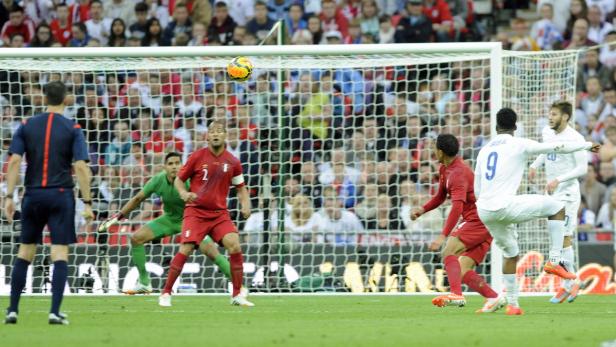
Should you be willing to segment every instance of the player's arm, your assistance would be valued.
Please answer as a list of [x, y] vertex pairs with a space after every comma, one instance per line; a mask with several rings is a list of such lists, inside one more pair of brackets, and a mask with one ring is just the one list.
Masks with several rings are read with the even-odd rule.
[[92, 179], [92, 173], [86, 161], [82, 160], [78, 160], [73, 163], [73, 166], [79, 187], [82, 199], [85, 205], [86, 206], [82, 215], [88, 222], [94, 218], [94, 215], [91, 208], [92, 199], [91, 196], [90, 184]]
[[88, 222], [94, 218], [94, 214], [92, 210], [91, 184], [92, 178], [92, 172], [88, 165], [89, 160], [88, 147], [85, 140], [85, 137], [81, 128], [78, 124], [75, 124], [73, 128], [73, 140], [72, 145], [73, 163], [73, 167], [77, 180], [82, 200], [85, 205], [82, 215]]
[[440, 180], [438, 190], [436, 194], [425, 204], [421, 207], [413, 209], [411, 213], [411, 220], [415, 220], [424, 214], [438, 207], [445, 201], [446, 197], [446, 189], [444, 180]]
[[242, 216], [246, 219], [251, 216], [251, 211], [250, 196], [247, 188], [245, 185], [241, 185], [243, 186], [237, 188], [237, 194], [239, 199], [241, 210]]
[[468, 188], [468, 183], [463, 178], [463, 174], [453, 173], [450, 177], [450, 182], [451, 208], [447, 220], [446, 220], [441, 233], [437, 239], [431, 243], [429, 247], [431, 251], [438, 251], [455, 226], [456, 226], [462, 214]]
[[15, 207], [13, 199], [14, 192], [19, 180], [19, 171], [21, 166], [22, 160], [22, 156], [18, 154], [12, 154], [9, 159], [6, 177], [7, 185], [7, 194], [5, 204], [5, 216], [9, 223], [13, 223], [13, 218], [15, 211]]
[[237, 189], [237, 194], [240, 204], [241, 212], [242, 216], [246, 219], [250, 217], [251, 211], [250, 196], [244, 180], [243, 174], [243, 170], [240, 162], [238, 161], [234, 166], [233, 170], [233, 174], [232, 183]]
[[474, 193], [477, 198], [479, 198], [481, 191], [481, 183], [482, 173], [481, 168], [483, 167], [481, 157], [481, 152], [480, 154], [477, 158], [477, 161], [475, 165], [474, 176]]
[[139, 193], [134, 196], [123, 206], [119, 212], [110, 217], [101, 224], [99, 228], [99, 232], [105, 232], [112, 226], [116, 224], [130, 214], [134, 210], [140, 206], [141, 204], [147, 197], [146, 193], [142, 189]]
[[141, 191], [130, 199], [121, 209], [119, 213], [122, 216], [127, 216], [134, 210], [140, 206], [141, 204], [147, 197], [143, 190], [141, 190]]
[[185, 203], [189, 203], [197, 199], [197, 195], [189, 191], [186, 187], [186, 181], [192, 177], [194, 173], [194, 166], [198, 159], [197, 157], [199, 152], [193, 152], [189, 157], [185, 165], [181, 168], [176, 177], [174, 181], [174, 186], [178, 192], [181, 198]]
[[175, 178], [174, 185], [174, 186], [178, 192], [182, 200], [188, 203], [192, 202], [197, 199], [197, 195], [196, 194], [187, 190], [185, 180], [182, 180], [179, 176]]
[[529, 173], [528, 178], [531, 183], [533, 183], [536, 177], [537, 171], [538, 168], [544, 165], [546, 157], [546, 154], [540, 154], [530, 166], [529, 169]]
[[559, 142], [541, 143], [529, 139], [525, 139], [525, 152], [530, 155], [548, 154], [552, 152], [561, 153], [571, 153], [584, 150], [589, 150], [595, 152], [599, 151], [600, 145], [589, 142]]
[[563, 173], [556, 178], [559, 182], [563, 182], [579, 178], [586, 175], [588, 166], [587, 154], [583, 151], [579, 151], [574, 153], [575, 168], [568, 172]]
[[446, 237], [450, 234], [453, 229], [457, 224], [463, 211], [463, 207], [466, 200], [468, 186], [468, 182], [464, 178], [463, 173], [453, 173], [450, 177], [450, 182], [451, 210], [442, 230], [442, 235]]
[[546, 188], [547, 194], [552, 194], [556, 189], [560, 183], [574, 179], [584, 176], [587, 172], [587, 159], [585, 151], [579, 151], [574, 153], [575, 168], [573, 170], [563, 173], [547, 184]]
[[7, 196], [5, 200], [4, 212], [7, 219], [11, 224], [13, 221], [13, 217], [16, 209], [14, 204], [13, 197], [19, 178], [19, 172], [21, 165], [23, 156], [26, 150], [26, 142], [24, 132], [24, 124], [22, 124], [15, 133], [11, 142], [9, 150], [10, 157], [8, 163], [6, 178], [7, 184]]

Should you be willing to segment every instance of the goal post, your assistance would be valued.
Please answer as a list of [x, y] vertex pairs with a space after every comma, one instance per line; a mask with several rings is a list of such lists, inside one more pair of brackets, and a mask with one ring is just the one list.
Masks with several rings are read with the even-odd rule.
[[[232, 152], [241, 158], [254, 212], [247, 222], [239, 217], [233, 191], [229, 200], [232, 215], [239, 228], [245, 255], [246, 285], [256, 291], [279, 292], [345, 291], [356, 292], [433, 292], [446, 290], [446, 280], [437, 254], [428, 250], [428, 245], [439, 233], [447, 213], [446, 206], [413, 223], [408, 213], [434, 193], [438, 166], [434, 158], [434, 140], [437, 133], [450, 132], [460, 139], [462, 156], [471, 166], [480, 147], [494, 134], [495, 114], [504, 105], [518, 110], [526, 125], [545, 116], [540, 84], [569, 97], [576, 92], [566, 69], [572, 69], [575, 78], [575, 52], [539, 53], [527, 56], [503, 51], [499, 43], [441, 43], [425, 44], [277, 46], [0, 49], [0, 103], [3, 107], [2, 140], [6, 143], [20, 120], [42, 110], [42, 85], [48, 81], [62, 79], [70, 88], [66, 115], [82, 125], [91, 150], [97, 220], [88, 227], [78, 218], [79, 243], [71, 248], [69, 287], [72, 293], [117, 293], [136, 284], [137, 270], [130, 261], [130, 234], [162, 212], [161, 201], [155, 196], [145, 201], [141, 208], [106, 235], [97, 235], [96, 226], [106, 216], [113, 213], [151, 177], [162, 169], [162, 157], [170, 150], [181, 151], [185, 160], [190, 152], [205, 145], [207, 122], [223, 117], [228, 123]], [[229, 283], [209, 259], [195, 252], [175, 287], [184, 292], [224, 292]], [[147, 266], [154, 288], [161, 288], [170, 258], [177, 250], [178, 237], [168, 237], [146, 246]], [[0, 225], [0, 294], [8, 294], [8, 280], [20, 226]], [[234, 56], [248, 56], [256, 66], [251, 80], [241, 83], [231, 82], [225, 75], [226, 64]], [[47, 244], [32, 266], [28, 292], [45, 292], [49, 272]], [[477, 269], [497, 288], [501, 288], [500, 255], [494, 248], [490, 260]], [[546, 231], [537, 226], [522, 225], [519, 230], [532, 236], [524, 238], [523, 251], [545, 252], [547, 246], [532, 241]], [[543, 61], [543, 65], [527, 63], [528, 58]], [[23, 189], [13, 197], [19, 202]], [[529, 78], [520, 81], [520, 71]], [[537, 272], [531, 280], [541, 279]], [[535, 291], [551, 290], [544, 286]]]

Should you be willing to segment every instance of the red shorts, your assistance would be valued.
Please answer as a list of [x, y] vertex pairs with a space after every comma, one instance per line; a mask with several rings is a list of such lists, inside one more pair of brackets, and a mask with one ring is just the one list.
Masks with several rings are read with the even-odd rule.
[[210, 218], [201, 216], [184, 216], [182, 227], [181, 239], [181, 243], [194, 243], [198, 246], [208, 234], [214, 241], [218, 243], [222, 240], [224, 236], [230, 233], [237, 233], [237, 229], [227, 212], [221, 214]]
[[458, 238], [466, 247], [466, 251], [461, 254], [462, 256], [466, 256], [472, 259], [479, 265], [483, 260], [490, 249], [492, 238], [488, 230], [481, 221], [473, 221], [460, 223], [456, 229], [451, 232], [450, 236]]

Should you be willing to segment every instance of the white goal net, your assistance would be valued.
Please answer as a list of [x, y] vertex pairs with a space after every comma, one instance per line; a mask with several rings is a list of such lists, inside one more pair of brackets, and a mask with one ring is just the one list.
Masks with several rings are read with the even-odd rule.
[[[438, 165], [434, 156], [434, 140], [439, 133], [452, 133], [460, 140], [462, 157], [473, 167], [475, 156], [491, 135], [491, 116], [500, 105], [513, 107], [522, 116], [524, 136], [536, 138], [550, 102], [557, 98], [574, 99], [576, 52], [557, 52], [519, 56], [502, 53], [496, 44], [473, 44], [356, 46], [308, 48], [302, 46], [135, 50], [93, 49], [44, 51], [33, 49], [0, 53], [0, 103], [2, 107], [2, 162], [6, 164], [8, 144], [21, 120], [44, 110], [42, 88], [48, 81], [63, 80], [70, 88], [65, 115], [81, 124], [90, 150], [95, 221], [89, 226], [77, 216], [79, 242], [71, 248], [68, 289], [74, 293], [117, 293], [133, 287], [139, 276], [131, 260], [131, 235], [143, 225], [162, 213], [160, 197], [153, 196], [121, 223], [104, 234], [96, 231], [100, 222], [120, 209], [153, 175], [161, 171], [165, 153], [176, 151], [184, 157], [206, 144], [207, 123], [215, 119], [225, 119], [228, 131], [228, 149], [241, 160], [253, 207], [251, 218], [242, 220], [233, 190], [228, 205], [240, 232], [245, 258], [245, 285], [255, 292], [428, 292], [449, 290], [439, 255], [426, 247], [439, 234], [447, 214], [447, 205], [410, 222], [410, 209], [426, 202], [437, 186]], [[211, 260], [195, 252], [175, 286], [180, 292], [226, 292], [229, 282]], [[177, 250], [179, 237], [166, 237], [146, 245], [147, 265], [154, 289], [162, 288], [169, 262]], [[9, 225], [4, 219], [0, 227], [0, 294], [8, 294], [10, 271], [19, 241], [20, 223]], [[47, 237], [30, 269], [26, 292], [49, 292], [50, 278], [49, 241]], [[519, 226], [523, 253], [539, 257], [547, 252], [547, 233], [540, 223]], [[231, 57], [247, 55], [256, 66], [251, 80], [241, 83], [231, 82], [224, 71]], [[524, 267], [523, 291], [550, 291], [535, 263]], [[500, 272], [489, 256], [477, 271], [496, 284]], [[19, 203], [24, 190], [20, 188], [13, 198]]]

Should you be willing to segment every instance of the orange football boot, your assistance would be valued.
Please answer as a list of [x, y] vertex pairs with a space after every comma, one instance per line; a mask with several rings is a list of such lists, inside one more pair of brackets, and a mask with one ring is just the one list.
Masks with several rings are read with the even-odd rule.
[[523, 315], [524, 313], [522, 309], [520, 307], [511, 305], [507, 305], [505, 314], [508, 315]]
[[544, 271], [549, 274], [552, 274], [562, 278], [567, 279], [573, 280], [577, 278], [577, 276], [573, 273], [567, 271], [562, 265], [558, 264], [554, 264], [548, 261], [545, 265], [544, 267]]
[[432, 299], [432, 304], [439, 307], [452, 306], [456, 306], [461, 307], [465, 306], [466, 302], [464, 297], [463, 295], [451, 294], [446, 294], [448, 295], [444, 295], [438, 296]]

